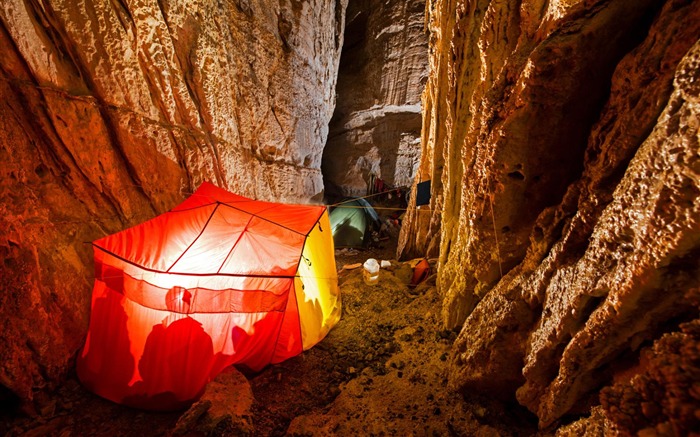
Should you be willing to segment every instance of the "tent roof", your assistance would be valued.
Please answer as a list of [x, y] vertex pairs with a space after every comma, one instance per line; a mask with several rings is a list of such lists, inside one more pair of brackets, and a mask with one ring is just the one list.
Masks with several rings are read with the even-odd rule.
[[330, 215], [337, 214], [342, 215], [340, 211], [351, 209], [357, 210], [370, 217], [372, 221], [376, 222], [380, 222], [379, 216], [374, 208], [366, 199], [362, 198], [353, 198], [341, 202], [331, 209]]
[[357, 198], [342, 202], [330, 212], [330, 221], [334, 240], [336, 247], [361, 247], [364, 243], [368, 225], [372, 222], [379, 223], [379, 216], [371, 205], [365, 199]]
[[205, 182], [186, 200], [175, 208], [144, 223], [95, 241], [94, 246], [144, 270], [166, 273], [198, 275], [289, 276], [295, 275], [306, 237], [316, 224], [325, 210], [325, 206], [291, 205], [253, 200], [232, 193]]

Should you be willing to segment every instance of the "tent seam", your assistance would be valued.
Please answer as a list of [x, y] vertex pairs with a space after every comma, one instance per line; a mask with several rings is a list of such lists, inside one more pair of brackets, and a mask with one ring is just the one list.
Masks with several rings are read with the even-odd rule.
[[105, 284], [105, 288], [110, 292], [120, 295], [125, 299], [141, 307], [159, 311], [165, 311], [185, 315], [219, 314], [246, 314], [281, 313], [286, 311], [286, 306], [284, 310], [280, 309], [272, 309], [260, 311], [233, 311], [213, 312], [203, 311], [183, 312], [178, 310], [170, 309], [165, 310], [161, 308], [150, 306], [136, 300], [118, 291], [111, 288]]
[[[311, 228], [306, 234], [300, 232], [276, 222], [258, 215], [259, 214], [252, 213], [224, 202], [220, 202], [220, 204], [228, 207], [242, 212], [250, 215], [270, 223], [294, 233], [307, 236], [311, 231], [315, 227], [326, 208], [325, 206], [319, 206], [323, 209]], [[265, 211], [277, 207], [277, 205], [274, 205], [269, 208], [265, 209]], [[314, 205], [310, 207], [315, 207]]]
[[203, 277], [210, 276], [227, 276], [232, 277], [255, 278], [282, 278], [286, 279], [295, 278], [297, 275], [282, 275], [260, 274], [244, 274], [222, 273], [205, 273], [183, 272], [172, 272], [154, 269], [143, 266], [118, 255], [94, 243], [92, 246], [126, 263], [143, 270], [154, 273], [174, 275], [195, 276]]
[[253, 218], [252, 214], [247, 223], [241, 232], [231, 248], [224, 259], [217, 271], [217, 275], [220, 274], [221, 270], [226, 263], [226, 262], [229, 258], [244, 234], [248, 228]]
[[[324, 207], [324, 209], [316, 220], [314, 224], [311, 228], [306, 234], [297, 266], [297, 275], [299, 272], [299, 266], [305, 248], [310, 234], [317, 225], [321, 226], [320, 225], [320, 221], [327, 208]], [[299, 322], [298, 326], [299, 332], [299, 336], [301, 343], [301, 349], [303, 353], [304, 349], [304, 340], [302, 331], [301, 326], [301, 317], [299, 317]], [[296, 287], [294, 287], [295, 293], [294, 297], [297, 305], [297, 310], [299, 313], [299, 306], [296, 291]], [[303, 288], [304, 287], [304, 283], [300, 275], [299, 278]]]
[[201, 230], [197, 236], [180, 255], [170, 267], [166, 271], [167, 274], [182, 258], [187, 252], [198, 240], [202, 235], [206, 229], [211, 220], [218, 209], [221, 203], [217, 202], [217, 206], [215, 207], [207, 220], [204, 224]]
[[[301, 314], [299, 314], [299, 321], [298, 325], [299, 333], [299, 337], [301, 344], [301, 352], [305, 351], [304, 350], [304, 339], [301, 326], [302, 324], [301, 318]], [[297, 313], [300, 313], [298, 300], [296, 291], [296, 287], [294, 287], [294, 297], [296, 304], [297, 309]], [[303, 290], [304, 288], [304, 283], [300, 276], [300, 280], [302, 287]]]
[[[301, 259], [304, 258], [303, 253], [305, 247], [308, 240], [308, 238], [310, 234], [316, 226], [317, 225], [321, 226], [320, 225], [320, 221], [323, 216], [323, 213], [328, 209], [325, 207], [323, 207], [323, 210], [310, 229], [304, 236], [304, 242], [302, 246], [298, 261], [297, 262], [296, 272], [298, 273], [299, 267], [300, 262], [301, 264]], [[299, 275], [295, 275], [295, 277], [297, 276]]]

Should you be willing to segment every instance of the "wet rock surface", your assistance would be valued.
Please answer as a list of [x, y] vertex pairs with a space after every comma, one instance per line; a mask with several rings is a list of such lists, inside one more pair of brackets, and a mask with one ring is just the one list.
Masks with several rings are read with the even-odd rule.
[[681, 331], [665, 335], [651, 347], [642, 351], [639, 366], [628, 373], [631, 377], [603, 390], [601, 394], [602, 408], [605, 416], [609, 421], [611, 431], [621, 434], [678, 435], [690, 435], [700, 429], [700, 393], [698, 386], [700, 379], [700, 320], [697, 320], [681, 325]]

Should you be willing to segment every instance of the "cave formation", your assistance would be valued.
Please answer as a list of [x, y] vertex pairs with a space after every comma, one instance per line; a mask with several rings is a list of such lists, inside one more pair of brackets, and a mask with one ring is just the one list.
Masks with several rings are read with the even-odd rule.
[[[700, 141], [700, 2], [691, 0], [518, 1], [234, 0], [224, 1], [9, 1], [0, 5], [0, 255], [0, 408], [0, 434], [98, 432], [172, 434], [200, 420], [198, 435], [229, 432], [304, 435], [404, 434], [415, 429], [439, 434], [592, 435], [685, 435], [700, 428], [700, 319]], [[371, 171], [397, 186], [431, 180], [430, 204], [417, 207], [411, 195], [397, 244], [395, 259], [431, 258], [437, 271], [423, 286], [409, 290], [401, 280], [402, 269], [382, 273], [377, 288], [364, 287], [358, 271], [342, 275], [344, 317], [319, 348], [256, 375], [227, 372], [210, 384], [214, 402], [194, 404], [199, 410], [155, 416], [116, 407], [88, 394], [75, 380], [75, 358], [86, 337], [94, 266], [89, 242], [146, 221], [180, 203], [205, 180], [254, 199], [295, 203], [320, 202], [326, 189], [341, 195], [362, 195]]]

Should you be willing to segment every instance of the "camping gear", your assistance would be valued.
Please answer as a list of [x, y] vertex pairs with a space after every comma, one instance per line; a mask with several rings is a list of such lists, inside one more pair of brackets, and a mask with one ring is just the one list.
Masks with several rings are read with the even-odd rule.
[[431, 272], [430, 264], [427, 259], [423, 258], [424, 259], [416, 259], [411, 261], [410, 263], [413, 269], [413, 273], [411, 281], [409, 284], [409, 287], [415, 287], [422, 282], [427, 279]]
[[378, 283], [379, 277], [380, 264], [377, 260], [373, 258], [368, 258], [363, 265], [363, 278], [366, 285], [375, 285]]
[[145, 409], [172, 410], [186, 407], [201, 395], [207, 383], [225, 368], [233, 364], [243, 365], [255, 371], [297, 355], [322, 340], [340, 317], [340, 300], [329, 218], [325, 206], [289, 205], [251, 200], [204, 183], [192, 196], [170, 211], [142, 224], [94, 242], [95, 276], [90, 323], [86, 342], [77, 359], [78, 376], [85, 386], [97, 394], [116, 402]]
[[335, 247], [362, 247], [371, 235], [372, 229], [379, 229], [379, 216], [371, 205], [364, 199], [359, 198], [343, 202], [339, 204], [330, 212], [330, 220]]
[[431, 193], [431, 182], [430, 180], [424, 181], [417, 184], [416, 189], [416, 206], [420, 206], [425, 205], [430, 203]]

